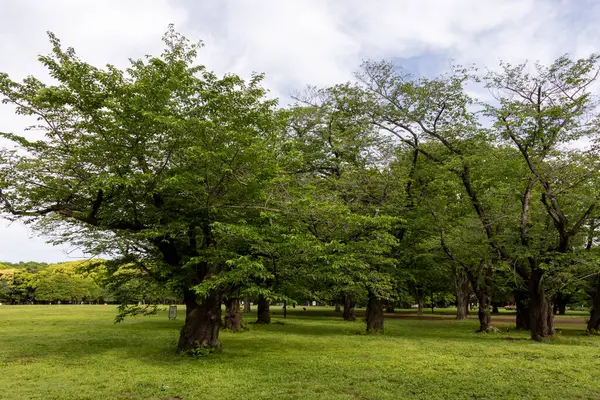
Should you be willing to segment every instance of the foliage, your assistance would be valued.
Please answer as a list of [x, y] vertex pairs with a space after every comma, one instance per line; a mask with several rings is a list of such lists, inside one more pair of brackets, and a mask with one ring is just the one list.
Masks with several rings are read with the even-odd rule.
[[84, 301], [96, 301], [100, 298], [101, 290], [90, 278], [72, 277], [62, 273], [52, 273], [41, 278], [38, 282], [35, 294], [38, 301], [54, 302], [59, 301], [73, 301], [77, 302]]
[[[77, 244], [92, 254], [109, 254], [113, 259], [106, 272], [116, 273], [120, 265], [126, 265], [182, 294], [190, 304], [204, 301], [204, 294], [194, 292], [199, 283], [220, 273], [223, 266], [239, 257], [235, 248], [222, 247], [213, 233], [213, 223], [252, 223], [267, 200], [265, 188], [278, 172], [274, 154], [279, 120], [274, 110], [276, 102], [266, 98], [266, 92], [261, 86], [262, 75], [255, 75], [247, 82], [232, 74], [220, 77], [194, 62], [201, 44], [191, 43], [171, 28], [164, 36], [165, 50], [160, 56], [131, 61], [130, 67], [122, 71], [111, 65], [101, 69], [82, 61], [71, 48], [63, 49], [58, 39], [50, 33], [52, 53], [39, 59], [57, 83], [49, 86], [32, 76], [18, 83], [0, 73], [0, 90], [5, 102], [15, 105], [18, 113], [37, 117], [40, 123], [35, 127], [45, 134], [44, 140], [30, 141], [26, 137], [9, 133], [1, 134], [18, 146], [17, 150], [4, 152], [0, 173], [0, 200], [4, 211], [14, 218], [21, 218], [49, 236], [54, 243], [68, 242]], [[246, 278], [259, 271], [249, 269]], [[210, 296], [222, 296], [211, 291]]]
[[[262, 86], [263, 75], [255, 74], [246, 82], [232, 73], [220, 77], [195, 62], [202, 43], [192, 43], [171, 28], [164, 36], [165, 52], [132, 61], [127, 69], [92, 67], [50, 33], [52, 53], [39, 58], [55, 81], [49, 85], [32, 76], [19, 83], [0, 73], [0, 95], [21, 114], [36, 117], [44, 139], [34, 141], [27, 135], [1, 133], [18, 148], [1, 150], [0, 205], [5, 216], [29, 223], [57, 243], [76, 243], [92, 255], [108, 254], [111, 259], [50, 265], [9, 263], [0, 271], [0, 296], [15, 302], [110, 299], [123, 303], [117, 320], [149, 311], [126, 303], [182, 299], [190, 309], [179, 346], [220, 348], [217, 329], [198, 329], [195, 319], [209, 325], [224, 299], [248, 297], [293, 303], [300, 299], [339, 301], [343, 296], [369, 300], [370, 307], [382, 307], [384, 301], [425, 301], [427, 296], [450, 302], [453, 276], [467, 276], [481, 308], [482, 331], [490, 322], [483, 317], [492, 299], [507, 301], [512, 291], [527, 288], [530, 298], [532, 339], [555, 335], [548, 312], [554, 300], [569, 296], [585, 301], [598, 267], [600, 176], [598, 104], [590, 89], [600, 74], [600, 56], [575, 60], [562, 56], [549, 66], [503, 64], [483, 77], [474, 69], [457, 66], [436, 77], [414, 77], [390, 62], [365, 61], [353, 81], [324, 88], [310, 87], [294, 96], [293, 105], [280, 110]], [[473, 97], [468, 87], [483, 84], [496, 98], [484, 104]], [[593, 144], [585, 150], [575, 147], [583, 138]]]

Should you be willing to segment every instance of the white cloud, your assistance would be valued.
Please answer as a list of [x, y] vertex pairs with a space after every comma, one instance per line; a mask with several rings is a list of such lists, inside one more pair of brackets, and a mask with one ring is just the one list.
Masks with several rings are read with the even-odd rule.
[[[565, 52], [582, 57], [595, 50], [600, 38], [600, 27], [596, 22], [600, 12], [600, 4], [594, 1], [538, 0], [402, 0], [306, 0], [302, 1], [256, 0], [235, 1], [149, 0], [94, 1], [88, 0], [22, 1], [0, 0], [0, 70], [18, 79], [28, 74], [44, 75], [43, 69], [35, 60], [36, 56], [49, 50], [45, 31], [50, 30], [56, 33], [66, 46], [74, 46], [82, 58], [98, 65], [109, 63], [125, 66], [128, 58], [161, 51], [160, 37], [171, 22], [191, 39], [203, 39], [206, 45], [200, 55], [200, 61], [218, 72], [237, 72], [246, 77], [254, 71], [267, 73], [265, 84], [276, 95], [286, 98], [292, 89], [300, 89], [307, 84], [325, 85], [349, 80], [363, 58], [388, 58], [404, 64], [410, 69], [433, 74], [446, 68], [452, 58], [460, 63], [494, 66], [500, 59], [520, 63], [527, 59], [549, 62]], [[28, 239], [28, 234], [23, 228], [0, 226], [0, 260], [68, 258], [62, 252]], [[0, 130], [20, 131], [26, 123], [22, 118], [14, 117], [10, 109], [0, 106]]]
[[56, 262], [84, 258], [83, 253], [76, 248], [66, 245], [52, 246], [46, 243], [45, 239], [37, 235], [27, 226], [19, 222], [11, 222], [4, 220], [0, 220], [0, 264], [2, 261], [13, 262], [23, 261]]

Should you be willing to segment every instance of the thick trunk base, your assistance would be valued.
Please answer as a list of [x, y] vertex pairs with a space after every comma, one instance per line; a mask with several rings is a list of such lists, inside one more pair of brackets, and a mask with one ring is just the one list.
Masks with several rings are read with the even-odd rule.
[[222, 347], [219, 338], [219, 332], [221, 324], [221, 303], [217, 296], [211, 295], [205, 299], [200, 303], [197, 302], [195, 294], [189, 292], [184, 294], [184, 298], [186, 306], [186, 318], [185, 323], [180, 332], [180, 336], [178, 344], [178, 353], [183, 352], [193, 354], [200, 349], [206, 349], [207, 352], [220, 352]]
[[242, 315], [240, 311], [240, 299], [227, 299], [225, 303], [226, 308], [225, 317], [225, 322], [224, 324], [226, 329], [233, 332], [238, 332], [242, 330]]
[[343, 319], [346, 321], [354, 321], [356, 320], [355, 309], [355, 304], [354, 299], [349, 295], [345, 295], [344, 300]]
[[599, 331], [600, 329], [600, 307], [591, 310], [590, 320], [588, 322], [587, 327], [587, 331], [590, 332]]
[[529, 296], [527, 291], [521, 290], [514, 290], [513, 294], [514, 294], [516, 306], [516, 329], [521, 330], [530, 330], [530, 319], [529, 300]]
[[384, 312], [383, 314], [384, 306], [383, 301], [375, 296], [376, 295], [370, 293], [368, 300], [366, 313], [367, 333], [383, 333], [384, 329]]
[[530, 311], [530, 331], [532, 340], [540, 341], [555, 336], [554, 323], [553, 306], [551, 301], [546, 298], [543, 283], [543, 270], [536, 269], [532, 271], [531, 279], [529, 283]]
[[256, 324], [270, 324], [271, 320], [270, 307], [269, 301], [264, 297], [260, 296], [258, 301], [257, 310], [257, 319]]
[[593, 304], [590, 316], [590, 320], [588, 321], [587, 328], [588, 332], [600, 331], [600, 282], [599, 280], [597, 289], [594, 298]]
[[545, 304], [538, 306], [532, 306], [530, 310], [530, 326], [531, 338], [536, 341], [542, 341], [548, 338], [551, 338], [555, 336], [554, 321], [554, 316], [552, 310], [552, 305], [547, 299]]
[[497, 330], [491, 325], [491, 315], [489, 309], [489, 302], [487, 305], [484, 301], [483, 303], [480, 302], [478, 310], [478, 317], [480, 326], [477, 332], [481, 333], [485, 333]]
[[468, 317], [468, 300], [469, 299], [464, 296], [457, 296], [457, 307], [456, 320], [466, 320]]

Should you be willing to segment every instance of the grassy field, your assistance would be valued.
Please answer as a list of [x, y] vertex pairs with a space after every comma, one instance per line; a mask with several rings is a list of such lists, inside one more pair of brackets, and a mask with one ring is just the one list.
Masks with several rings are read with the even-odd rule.
[[[600, 399], [600, 337], [583, 335], [583, 324], [573, 318], [583, 319], [584, 313], [560, 319], [557, 325], [562, 328], [556, 339], [548, 343], [535, 343], [527, 340], [527, 333], [512, 331], [493, 334], [475, 334], [477, 319], [459, 322], [444, 317], [442, 312], [437, 320], [416, 319], [411, 316], [386, 320], [386, 335], [364, 336], [364, 322], [346, 323], [330, 309], [304, 312], [298, 307], [283, 320], [280, 310], [275, 309], [274, 324], [268, 326], [250, 325], [250, 331], [237, 334], [222, 332], [223, 353], [199, 359], [192, 359], [173, 354], [181, 320], [169, 321], [165, 311], [155, 316], [134, 318], [114, 326], [115, 307], [109, 306], [0, 306], [0, 399], [162, 399], [166, 400], [219, 399], [485, 399]], [[513, 326], [510, 322], [497, 322], [496, 326], [504, 330]], [[247, 322], [254, 316], [245, 315]]]

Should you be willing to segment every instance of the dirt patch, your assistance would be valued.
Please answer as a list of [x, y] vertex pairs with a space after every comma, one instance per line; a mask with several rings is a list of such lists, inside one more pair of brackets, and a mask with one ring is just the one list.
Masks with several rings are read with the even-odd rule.
[[[571, 325], [586, 324], [586, 320], [583, 318], [565, 318], [555, 317], [554, 321], [556, 326], [556, 324]], [[506, 317], [504, 316], [500, 317], [492, 316], [492, 322], [500, 322], [515, 323], [516, 317]]]
[[[449, 314], [424, 314], [420, 315], [412, 313], [384, 313], [385, 319], [400, 319], [413, 320], [436, 321], [448, 321], [455, 320], [455, 315]], [[325, 317], [329, 317], [338, 316], [338, 314], [334, 314], [333, 311], [311, 310], [289, 313], [290, 316]], [[572, 325], [577, 325], [586, 324], [586, 320], [583, 318], [576, 318], [555, 316], [555, 324]], [[492, 315], [492, 323], [498, 322], [509, 323], [516, 323], [516, 315]], [[366, 316], [365, 315], [364, 311], [356, 311], [357, 318]], [[468, 316], [468, 320], [477, 320], [477, 315], [473, 314]]]

